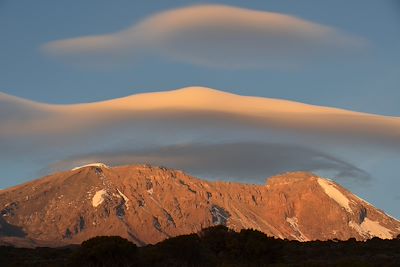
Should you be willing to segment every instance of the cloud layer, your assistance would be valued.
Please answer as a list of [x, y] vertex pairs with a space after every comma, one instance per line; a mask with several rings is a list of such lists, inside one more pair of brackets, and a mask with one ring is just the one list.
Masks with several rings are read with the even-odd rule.
[[344, 53], [352, 52], [366, 45], [365, 40], [345, 34], [333, 28], [284, 14], [246, 9], [235, 7], [219, 5], [199, 5], [171, 10], [155, 14], [132, 26], [118, 32], [102, 35], [86, 36], [54, 41], [46, 44], [42, 48], [46, 53], [75, 63], [92, 64], [107, 64], [135, 62], [144, 55], [157, 55], [184, 62], [200, 65], [234, 68], [273, 67], [289, 67], [319, 58], [332, 58]]
[[132, 150], [122, 149], [117, 149], [89, 154], [77, 155], [69, 159], [54, 163], [50, 167], [50, 171], [59, 171], [94, 162], [103, 162], [112, 166], [136, 164], [150, 164], [184, 170], [198, 177], [256, 183], [263, 183], [267, 177], [283, 172], [294, 171], [300, 171], [328, 172], [336, 177], [353, 179], [365, 181], [370, 179], [369, 174], [359, 168], [336, 157], [311, 149], [295, 145], [286, 144], [266, 143], [243, 142], [241, 143], [231, 143], [209, 144], [193, 143]]
[[[67, 138], [81, 138], [86, 135], [106, 135], [112, 132], [118, 135], [132, 133], [143, 140], [150, 135], [153, 142], [157, 133], [163, 132], [164, 141], [175, 136], [189, 138], [198, 135], [229, 136], [250, 134], [262, 137], [272, 133], [284, 133], [315, 137], [329, 141], [353, 144], [357, 143], [372, 144], [389, 147], [400, 148], [400, 118], [361, 113], [332, 108], [309, 105], [285, 100], [241, 96], [201, 87], [191, 87], [167, 92], [140, 94], [103, 102], [69, 105], [52, 105], [35, 103], [0, 95], [0, 103], [2, 107], [2, 123], [0, 127], [0, 138], [10, 138], [36, 136], [42, 136], [47, 140], [52, 137]], [[59, 121], [63, 122], [60, 127]]]
[[[361, 113], [282, 100], [236, 95], [202, 87], [190, 87], [173, 91], [141, 94], [101, 102], [67, 105], [56, 105], [37, 103], [0, 93], [0, 168], [11, 173], [28, 168], [31, 173], [54, 163], [52, 170], [60, 170], [92, 161], [103, 161], [112, 165], [119, 164], [149, 163], [179, 168], [204, 177], [220, 179], [227, 178], [250, 182], [259, 182], [268, 176], [284, 171], [307, 170], [325, 173], [342, 178], [349, 177], [364, 181], [370, 176], [357, 165], [375, 161], [376, 157], [390, 157], [391, 153], [398, 155], [400, 148], [400, 118]], [[48, 168], [39, 174], [47, 174]], [[15, 165], [24, 165], [16, 170]]]

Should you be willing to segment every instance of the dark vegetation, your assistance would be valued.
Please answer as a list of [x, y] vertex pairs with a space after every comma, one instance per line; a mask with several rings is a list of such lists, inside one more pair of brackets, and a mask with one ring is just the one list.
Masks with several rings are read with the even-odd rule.
[[303, 243], [295, 241], [282, 240], [269, 237], [258, 231], [252, 230], [243, 230], [239, 233], [229, 230], [223, 226], [215, 226], [204, 230], [198, 234], [185, 235], [171, 238], [155, 245], [138, 247], [127, 240], [120, 237], [96, 237], [84, 242], [79, 246], [73, 246], [61, 248], [40, 248], [32, 249], [8, 247], [0, 247], [0, 266], [154, 266], [283, 266], [400, 266], [400, 238], [392, 240], [382, 240], [378, 238], [374, 238], [365, 242], [357, 242], [354, 238], [347, 241], [316, 241]]

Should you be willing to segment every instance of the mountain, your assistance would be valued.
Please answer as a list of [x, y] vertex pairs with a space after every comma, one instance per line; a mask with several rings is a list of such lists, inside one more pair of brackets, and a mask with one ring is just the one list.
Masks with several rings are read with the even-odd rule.
[[365, 240], [376, 236], [385, 239], [393, 238], [400, 233], [400, 222], [374, 207], [334, 182], [306, 172], [287, 173], [268, 178], [265, 185], [256, 185], [227, 182], [213, 182], [201, 180], [190, 176], [181, 171], [147, 165], [109, 167], [100, 163], [94, 163], [44, 177], [40, 179], [0, 191], [0, 235], [3, 243], [30, 246], [42, 245], [55, 246], [81, 242], [92, 237], [102, 235], [118, 235], [128, 239], [139, 245], [155, 243], [173, 236], [197, 232], [206, 227], [223, 224], [235, 230], [247, 228], [257, 229], [271, 236], [302, 241], [336, 239], [346, 240], [353, 237], [359, 240]]

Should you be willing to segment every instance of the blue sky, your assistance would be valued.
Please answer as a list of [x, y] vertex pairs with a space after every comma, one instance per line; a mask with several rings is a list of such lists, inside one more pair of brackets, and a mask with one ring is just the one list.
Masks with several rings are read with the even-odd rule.
[[[0, 92], [40, 102], [63, 104], [104, 100], [145, 92], [165, 91], [190, 86], [203, 86], [239, 94], [292, 100], [311, 104], [334, 107], [383, 115], [400, 116], [400, 26], [400, 4], [396, 1], [284, 1], [140, 1], [42, 1], [0, 1]], [[333, 36], [351, 44], [339, 53], [334, 46], [327, 46], [314, 54], [297, 55], [295, 66], [288, 66], [284, 56], [260, 66], [231, 67], [217, 64], [199, 64], [199, 53], [194, 60], [182, 54], [172, 56], [165, 51], [151, 53], [140, 49], [138, 59], [126, 55], [128, 63], [96, 65], [83, 55], [60, 56], [59, 50], [54, 56], [44, 48], [53, 42], [77, 37], [108, 34], [131, 28], [164, 11], [205, 4], [220, 4], [261, 11], [279, 13], [334, 30]], [[400, 210], [397, 204], [400, 197], [396, 190], [400, 185], [396, 176], [396, 168], [400, 163], [400, 156], [396, 145], [390, 152], [375, 143], [367, 148], [359, 144], [334, 143], [324, 146], [302, 142], [313, 148], [305, 150], [308, 154], [318, 147], [318, 154], [328, 158], [332, 156], [349, 165], [364, 171], [372, 178], [368, 183], [340, 180], [353, 191], [399, 218]], [[35, 155], [23, 153], [22, 145], [35, 148], [36, 138], [27, 139], [22, 142], [6, 144], [0, 134], [1, 167], [5, 176], [0, 178], [0, 187], [10, 186], [39, 176], [47, 166], [66, 159], [96, 152], [83, 145], [80, 149], [66, 148], [63, 154], [59, 147], [50, 143], [45, 144], [45, 149], [34, 150]], [[240, 136], [240, 142], [253, 141], [253, 136]], [[330, 36], [315, 40], [322, 42], [333, 41], [334, 37]], [[110, 149], [112, 141], [101, 139], [105, 148]], [[242, 61], [250, 50], [241, 47]], [[209, 144], [194, 147], [195, 151], [203, 151]], [[215, 58], [222, 61], [231, 48], [228, 43], [226, 54]], [[115, 151], [100, 151], [102, 155], [115, 155]], [[185, 42], [176, 49], [186, 49]], [[243, 143], [238, 143], [233, 146], [242, 148]], [[272, 140], [282, 143], [284, 138]], [[93, 140], [87, 144], [101, 144]], [[162, 144], [171, 149], [169, 142]], [[207, 133], [203, 136], [215, 137]], [[284, 151], [292, 149], [285, 146]], [[283, 58], [285, 64], [279, 64]]]

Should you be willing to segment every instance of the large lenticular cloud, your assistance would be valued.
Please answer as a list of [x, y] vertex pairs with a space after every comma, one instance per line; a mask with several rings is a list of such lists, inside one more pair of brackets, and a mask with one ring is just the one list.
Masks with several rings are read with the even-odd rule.
[[162, 134], [165, 142], [169, 136], [192, 136], [198, 133], [202, 135], [219, 134], [231, 136], [237, 133], [244, 132], [257, 134], [262, 136], [272, 132], [285, 132], [313, 136], [317, 136], [326, 140], [334, 139], [344, 143], [349, 142], [353, 144], [358, 142], [398, 148], [400, 144], [400, 118], [355, 112], [339, 109], [310, 105], [284, 100], [242, 96], [201, 87], [190, 87], [166, 92], [139, 94], [107, 101], [84, 104], [62, 105], [53, 105], [36, 103], [4, 95], [0, 95], [2, 118], [0, 137], [4, 139], [31, 136], [50, 138], [57, 137], [65, 139], [72, 138], [81, 138], [86, 135], [100, 136], [111, 131], [121, 134], [128, 132], [137, 137], [150, 136], [153, 143], [154, 136]]
[[46, 53], [75, 63], [92, 64], [107, 64], [135, 62], [144, 55], [158, 55], [187, 63], [217, 67], [239, 68], [270, 67], [276, 68], [289, 67], [321, 58], [325, 59], [334, 57], [358, 50], [366, 45], [366, 41], [361, 38], [350, 36], [330, 27], [285, 14], [253, 10], [221, 5], [198, 5], [162, 12], [149, 17], [140, 22], [118, 32], [101, 35], [86, 36], [54, 41], [46, 44], [42, 48]]
[[54, 105], [38, 103], [0, 94], [0, 163], [3, 170], [22, 162], [26, 162], [21, 170], [29, 167], [33, 171], [38, 171], [45, 166], [54, 166], [46, 169], [44, 174], [51, 170], [60, 170], [91, 161], [103, 161], [113, 164], [132, 164], [145, 162], [179, 168], [218, 179], [227, 178], [256, 181], [281, 171], [298, 170], [325, 171], [339, 177], [349, 177], [364, 181], [368, 174], [357, 164], [366, 165], [370, 170], [374, 161], [390, 157], [397, 158], [400, 150], [400, 118], [389, 117], [305, 104], [283, 100], [242, 96], [200, 87], [190, 87], [173, 91], [133, 95], [123, 98], [100, 102], [68, 105]]

